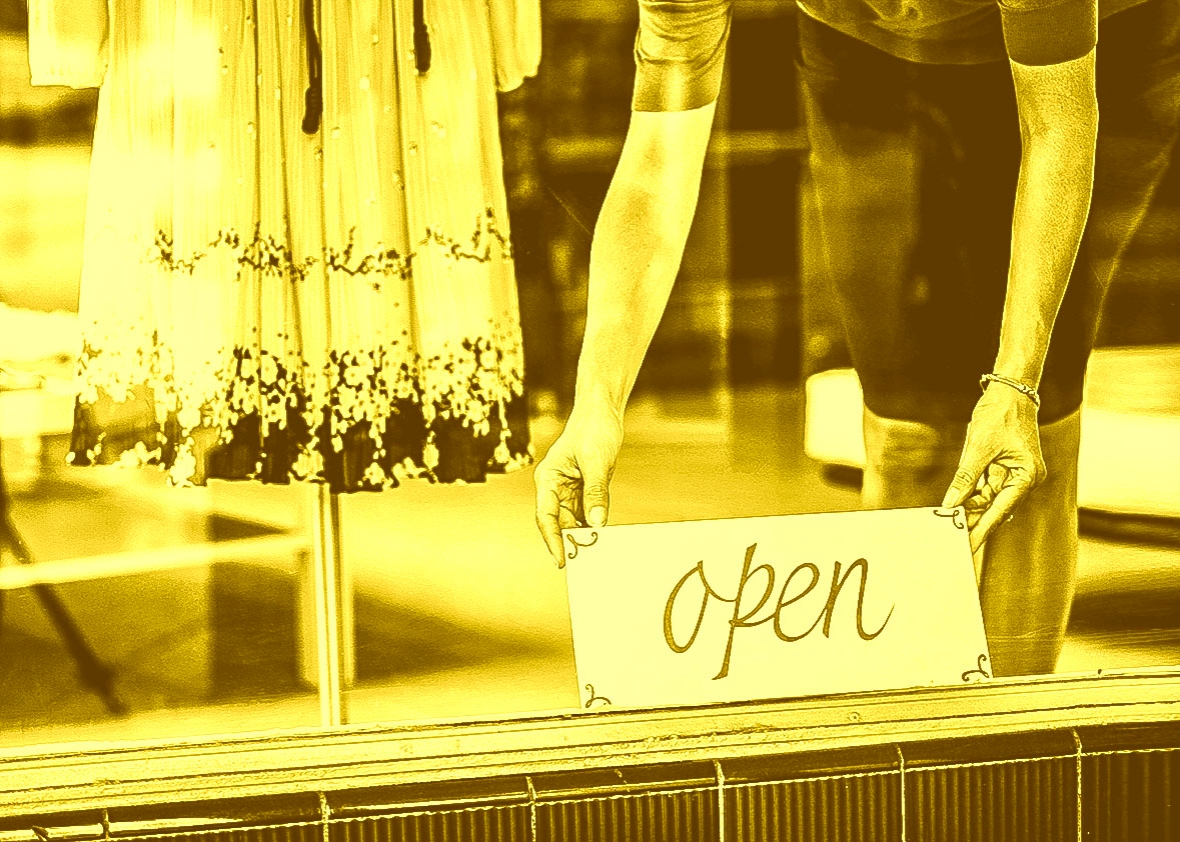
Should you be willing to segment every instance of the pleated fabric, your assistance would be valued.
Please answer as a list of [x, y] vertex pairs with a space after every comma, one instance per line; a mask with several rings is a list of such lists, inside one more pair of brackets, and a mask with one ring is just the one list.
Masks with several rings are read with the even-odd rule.
[[[71, 460], [76, 464], [159, 464], [179, 485], [202, 484], [209, 478], [327, 482], [334, 491], [382, 490], [414, 476], [442, 482], [476, 482], [531, 461], [518, 306], [502, 172], [496, 94], [535, 72], [541, 44], [535, 0], [428, 0], [415, 15], [414, 0], [187, 0], [159, 4], [144, 0], [31, 0], [30, 53], [34, 83], [101, 86], [90, 177], [79, 313], [83, 332]], [[429, 39], [429, 67], [416, 66], [415, 19]], [[306, 124], [309, 87], [322, 89], [322, 111]]]

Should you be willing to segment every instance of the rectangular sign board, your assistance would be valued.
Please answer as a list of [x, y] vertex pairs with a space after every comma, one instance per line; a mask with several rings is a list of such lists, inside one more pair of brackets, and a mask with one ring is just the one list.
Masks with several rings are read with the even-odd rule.
[[990, 665], [965, 517], [961, 509], [920, 508], [565, 529], [566, 568], [577, 674], [584, 707], [637, 707], [701, 704], [938, 685], [961, 685], [990, 677]]

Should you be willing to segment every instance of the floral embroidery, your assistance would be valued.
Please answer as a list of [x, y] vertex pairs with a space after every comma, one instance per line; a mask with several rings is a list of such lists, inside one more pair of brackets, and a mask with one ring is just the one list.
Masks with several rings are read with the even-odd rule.
[[172, 238], [162, 231], [158, 231], [148, 255], [148, 262], [157, 264], [166, 271], [191, 275], [200, 261], [210, 256], [210, 252], [220, 247], [228, 248], [234, 254], [240, 267], [253, 269], [261, 273], [285, 277], [304, 278], [315, 260], [309, 257], [299, 262], [293, 259], [290, 249], [282, 245], [273, 237], [263, 237], [257, 228], [248, 241], [235, 231], [219, 231], [215, 238], [206, 246], [207, 250], [194, 253], [186, 258], [175, 257]]
[[481, 219], [477, 219], [475, 232], [472, 236], [470, 247], [465, 249], [464, 245], [441, 234], [435, 229], [427, 228], [425, 237], [419, 245], [424, 245], [429, 242], [442, 246], [449, 255], [457, 259], [473, 259], [484, 263], [492, 259], [494, 245], [509, 259], [512, 257], [510, 241], [497, 227], [493, 209], [487, 208]]
[[[381, 490], [415, 477], [444, 482], [468, 482], [530, 464], [532, 456], [523, 397], [523, 362], [515, 313], [510, 308], [498, 319], [489, 319], [481, 334], [445, 343], [423, 358], [407, 329], [394, 338], [371, 337], [371, 346], [331, 348], [321, 364], [312, 364], [288, 334], [264, 336], [255, 324], [248, 340], [180, 360], [175, 349], [140, 318], [100, 334], [97, 322], [90, 326], [78, 363], [78, 399], [71, 461], [77, 464], [158, 465], [176, 485], [200, 484], [209, 477], [284, 482], [294, 479], [327, 482], [337, 491]], [[295, 259], [287, 246], [256, 231], [248, 238], [223, 230], [202, 250], [180, 257], [168, 235], [157, 233], [146, 263], [172, 276], [199, 278], [198, 269], [219, 252], [243, 273], [299, 282], [307, 279], [317, 259]], [[359, 255], [351, 233], [343, 248], [323, 250], [322, 268], [352, 277], [365, 276], [378, 293], [383, 277], [412, 281], [415, 254], [386, 249]], [[469, 243], [461, 244], [431, 231], [419, 239], [418, 248], [439, 248], [444, 259], [486, 261], [511, 254], [490, 210], [481, 216]], [[103, 415], [113, 406], [135, 419], [128, 425], [110, 424]]]
[[[217, 247], [227, 247], [235, 253], [240, 266], [275, 275], [304, 278], [317, 260], [310, 257], [295, 261], [289, 248], [281, 244], [273, 237], [264, 237], [257, 228], [249, 240], [234, 230], [221, 230], [207, 246], [208, 251], [196, 252], [186, 258], [176, 257], [172, 237], [158, 230], [148, 254], [149, 262], [158, 264], [167, 271], [192, 274], [198, 263]], [[439, 246], [444, 254], [457, 260], [473, 260], [484, 264], [497, 256], [512, 260], [511, 240], [498, 228], [493, 208], [488, 208], [476, 218], [474, 232], [468, 245], [447, 236], [430, 227], [418, 241], [419, 248], [429, 245]], [[328, 269], [354, 275], [395, 275], [404, 280], [410, 278], [416, 253], [412, 251], [403, 255], [396, 248], [382, 248], [357, 258], [353, 228], [343, 249], [325, 248], [323, 262]]]

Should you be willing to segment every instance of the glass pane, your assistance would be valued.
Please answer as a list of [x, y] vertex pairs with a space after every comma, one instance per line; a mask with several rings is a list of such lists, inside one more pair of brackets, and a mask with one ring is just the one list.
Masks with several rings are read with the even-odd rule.
[[[216, 482], [198, 489], [171, 489], [157, 470], [67, 466], [74, 415], [71, 376], [81, 334], [77, 310], [95, 92], [29, 86], [22, 4], [0, 0], [0, 452], [9, 534], [0, 567], [0, 744], [154, 738], [323, 724], [320, 616], [339, 617], [347, 722], [506, 715], [569, 708], [578, 702], [565, 576], [553, 566], [535, 530], [532, 476], [527, 470], [469, 485], [404, 481], [396, 490], [343, 495], [338, 534], [322, 535], [316, 488]], [[789, 54], [766, 52], [795, 37], [791, 5], [746, 4], [680, 279], [641, 373], [613, 486], [612, 524], [856, 509], [865, 461], [858, 380], [820, 252]], [[195, 217], [231, 194], [242, 221], [253, 216], [260, 193], [219, 187], [247, 182], [235, 165], [266, 148], [254, 173], [269, 184], [267, 224], [290, 228], [288, 199], [300, 192], [341, 227], [295, 256], [270, 230], [246, 246], [217, 254], [261, 276], [283, 263], [232, 307], [243, 335], [261, 330], [249, 306], [265, 311], [281, 338], [262, 358], [238, 358], [230, 387], [276, 360], [279, 346], [332, 382], [318, 398], [295, 387], [273, 406], [288, 420], [300, 401], [322, 400], [301, 418], [318, 433], [319, 409], [342, 444], [334, 453], [300, 446], [280, 479], [318, 471], [353, 489], [431, 473], [438, 457], [418, 362], [443, 370], [430, 412], [457, 396], [456, 406], [497, 406], [482, 426], [517, 427], [515, 324], [511, 315], [493, 330], [495, 342], [463, 336], [463, 353], [378, 366], [373, 349], [337, 346], [335, 329], [382, 345], [391, 326], [421, 329], [415, 296], [453, 304], [482, 297], [435, 294], [420, 275], [411, 295], [397, 285], [411, 277], [409, 260], [372, 232], [417, 210], [333, 169], [337, 181], [287, 177], [285, 142], [208, 96], [221, 72], [254, 108], [274, 113], [303, 95], [301, 62], [317, 63], [298, 49], [256, 73], [228, 60], [185, 90], [202, 119], [225, 108], [236, 120], [215, 143], [194, 134], [173, 173], [186, 176]], [[466, 219], [422, 222], [422, 243], [494, 267], [455, 289], [482, 289], [501, 315], [513, 308], [512, 281], [519, 289], [533, 447], [539, 457], [556, 438], [570, 403], [585, 310], [591, 228], [618, 158], [633, 78], [634, 12], [563, 2], [547, 16], [547, 63], [538, 81], [499, 101], [506, 191], [497, 183], [495, 158], [474, 156], [478, 196], [473, 250]], [[1127, 253], [1091, 367], [1079, 482], [1082, 543], [1078, 554], [1077, 600], [1059, 669], [1088, 670], [1176, 663], [1176, 271], [1180, 168], [1173, 168]], [[441, 474], [469, 477], [515, 464], [514, 436], [473, 442], [465, 414], [440, 412], [444, 457], [453, 460]], [[317, 259], [339, 271], [323, 289], [346, 289], [346, 317], [317, 322], [306, 343], [327, 354], [311, 360], [286, 344], [296, 313], [328, 311], [337, 302], [285, 296]], [[489, 94], [473, 110], [421, 125], [431, 143], [477, 138], [480, 154], [494, 148]], [[481, 252], [500, 232], [481, 192], [508, 194], [514, 266]], [[295, 132], [299, 176], [322, 169], [327, 144], [350, 134], [327, 122], [321, 146]], [[206, 30], [193, 52], [223, 43], [254, 44], [252, 15]], [[143, 430], [147, 397], [140, 404], [98, 407], [107, 433]], [[410, 181], [368, 151], [344, 160], [378, 184]], [[339, 538], [340, 603], [315, 571], [316, 554]], [[388, 91], [394, 64], [355, 79], [356, 104]], [[181, 273], [200, 250], [174, 255], [167, 236], [156, 242], [159, 263]], [[891, 150], [873, 176], [902, 178], [913, 150]], [[727, 92], [761, 78], [778, 77], [782, 97]], [[300, 68], [266, 89], [267, 110], [254, 89], [292, 57]], [[391, 110], [359, 108], [380, 131], [401, 132]], [[376, 206], [354, 254], [352, 211]], [[427, 333], [460, 332], [439, 307]], [[231, 466], [243, 474], [263, 471], [254, 451]], [[473, 303], [464, 330], [482, 330], [484, 313]], [[423, 155], [424, 143], [405, 138], [405, 159]], [[209, 271], [222, 294], [239, 278]], [[898, 208], [887, 223], [922, 227]], [[372, 43], [385, 45], [389, 20], [382, 17]], [[219, 236], [210, 246], [242, 246], [246, 239]], [[448, 184], [448, 201], [476, 182]], [[421, 169], [434, 185], [447, 168]], [[929, 281], [910, 277], [918, 299]]]
[[319, 720], [318, 703], [301, 670], [307, 640], [314, 643], [314, 627], [299, 600], [299, 583], [310, 575], [310, 543], [300, 523], [276, 523], [267, 511], [225, 506], [218, 489], [170, 489], [154, 469], [75, 468], [64, 465], [64, 443], [58, 435], [5, 440], [2, 468], [9, 495], [11, 524], [29, 555], [6, 549], [0, 575], [3, 621], [0, 636], [0, 744], [40, 744], [82, 740], [161, 739], [280, 727], [315, 726]]
[[[4, 3], [0, 24], [0, 240], [0, 476], [3, 480], [5, 527], [0, 547], [0, 745], [46, 744], [80, 740], [142, 740], [319, 724], [316, 692], [314, 603], [304, 598], [311, 575], [310, 511], [306, 489], [291, 487], [243, 492], [229, 487], [171, 488], [156, 468], [73, 467], [66, 464], [74, 415], [73, 376], [79, 343], [78, 296], [95, 92], [31, 86], [22, 4]], [[111, 435], [142, 422], [143, 404], [111, 408], [105, 422]]]

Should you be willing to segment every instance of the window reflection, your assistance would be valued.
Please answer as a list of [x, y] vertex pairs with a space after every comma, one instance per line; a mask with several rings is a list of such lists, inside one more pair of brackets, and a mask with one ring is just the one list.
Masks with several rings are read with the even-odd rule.
[[[0, 744], [31, 744], [83, 739], [142, 739], [322, 725], [315, 583], [316, 497], [313, 488], [215, 482], [203, 489], [173, 489], [155, 469], [66, 468], [73, 405], [69, 379], [77, 339], [76, 306], [94, 93], [28, 87], [20, 18], [5, 11], [0, 112], [0, 332], [2, 465], [13, 521], [36, 564], [5, 554], [0, 575], [5, 610], [0, 635]], [[793, 38], [791, 16], [751, 3], [735, 25], [731, 80], [683, 273], [647, 362], [628, 419], [627, 443], [613, 482], [612, 523], [631, 523], [856, 509], [861, 464], [860, 397], [826, 293], [815, 281], [805, 230], [808, 209], [800, 204], [805, 146], [789, 95], [768, 105], [747, 93], [768, 76], [788, 78], [792, 70], [778, 47]], [[532, 477], [521, 471], [469, 487], [408, 483], [387, 492], [340, 499], [343, 601], [339, 606], [347, 722], [358, 723], [494, 716], [573, 708], [579, 703], [564, 577], [549, 561], [532, 522]], [[1176, 304], [1178, 173], [1172, 173], [1111, 297], [1102, 345], [1091, 366], [1081, 482], [1083, 532], [1077, 600], [1059, 672], [1180, 662], [1174, 463], [1177, 404]], [[556, 437], [569, 402], [584, 309], [589, 232], [618, 153], [629, 97], [633, 17], [598, 5], [554, 4], [547, 25], [548, 73], [519, 94], [500, 100], [535, 449], [542, 453]], [[78, 662], [34, 586], [50, 586], [100, 662], [109, 667], [126, 714], [118, 715], [78, 680]]]
[[307, 535], [246, 511], [220, 509], [216, 492], [168, 489], [158, 472], [115, 468], [87, 473], [64, 466], [64, 440], [59, 436], [40, 436], [33, 447], [29, 439], [5, 439], [2, 469], [9, 492], [10, 519], [29, 555], [6, 551], [0, 573], [4, 612], [0, 648], [0, 742], [8, 744], [55, 743], [84, 739], [150, 739], [317, 724], [318, 708], [301, 672], [301, 644], [315, 633], [299, 603], [299, 583], [310, 573]]
[[[220, 489], [169, 489], [161, 472], [117, 467], [82, 470], [66, 466], [73, 415], [73, 371], [79, 336], [76, 310], [95, 93], [29, 86], [23, 18], [7, 3], [0, 18], [0, 239], [5, 253], [0, 268], [0, 464], [8, 525], [0, 556], [0, 744], [14, 745], [92, 740], [158, 739], [248, 730], [315, 726], [319, 720], [315, 691], [315, 626], [299, 594], [312, 569], [303, 490], [288, 488], [242, 500]], [[136, 423], [134, 407], [110, 418], [113, 429]]]

